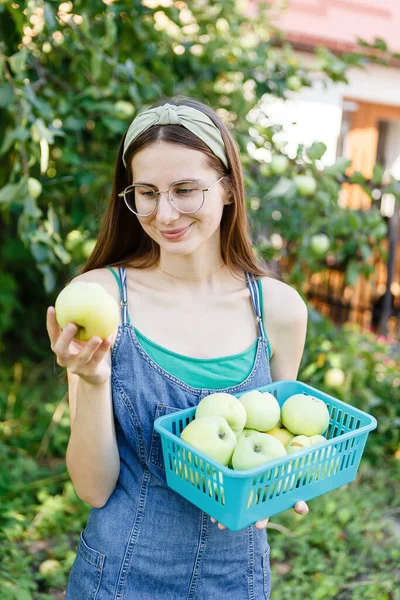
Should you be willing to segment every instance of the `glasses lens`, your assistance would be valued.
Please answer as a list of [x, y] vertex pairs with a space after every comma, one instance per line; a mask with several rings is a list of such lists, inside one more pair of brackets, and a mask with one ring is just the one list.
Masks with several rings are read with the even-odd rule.
[[179, 211], [189, 213], [195, 212], [200, 209], [203, 201], [203, 193], [201, 188], [198, 184], [188, 181], [175, 184], [171, 189], [170, 196], [174, 205]]
[[140, 216], [146, 216], [151, 214], [155, 210], [157, 203], [157, 196], [154, 190], [148, 186], [138, 185], [133, 185], [126, 189], [125, 194], [125, 200], [129, 208], [135, 213]]

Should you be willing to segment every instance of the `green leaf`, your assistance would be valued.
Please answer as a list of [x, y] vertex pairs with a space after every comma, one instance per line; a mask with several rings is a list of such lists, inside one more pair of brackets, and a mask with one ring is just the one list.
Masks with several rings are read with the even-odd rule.
[[272, 198], [287, 197], [292, 196], [295, 194], [297, 187], [295, 183], [291, 180], [285, 177], [281, 177], [271, 190], [266, 194], [265, 198]]
[[320, 142], [314, 142], [306, 151], [309, 158], [313, 160], [317, 160], [321, 159], [323, 155], [324, 155], [327, 149], [327, 147], [324, 143]]
[[0, 190], [0, 204], [10, 204], [16, 197], [18, 193], [19, 184], [7, 184], [2, 188]]
[[42, 263], [46, 262], [50, 259], [51, 255], [51, 251], [48, 245], [41, 243], [32, 242], [30, 247], [32, 255], [37, 263]]
[[115, 118], [111, 117], [102, 117], [101, 121], [107, 128], [113, 132], [118, 134], [122, 134], [126, 129], [126, 124], [125, 122]]
[[55, 18], [53, 10], [49, 3], [50, 2], [44, 2], [44, 16], [45, 22], [49, 31], [54, 32], [57, 28], [57, 22]]
[[43, 282], [44, 280], [44, 286], [47, 293], [51, 292], [55, 289], [56, 283], [56, 279], [54, 271], [48, 263], [45, 263], [37, 265], [38, 270], [42, 273], [44, 277]]
[[347, 159], [344, 157], [340, 157], [335, 163], [334, 165], [325, 168], [324, 171], [325, 174], [334, 176], [343, 175], [344, 175], [347, 169], [351, 164], [351, 160]]
[[15, 139], [15, 130], [8, 128], [5, 133], [2, 144], [0, 148], [0, 157], [7, 153], [13, 144]]
[[101, 51], [97, 49], [91, 50], [90, 57], [90, 61], [91, 73], [92, 77], [96, 80], [101, 76], [103, 69], [103, 56]]
[[25, 68], [28, 55], [28, 48], [24, 47], [22, 50], [16, 53], [9, 57], [9, 62], [12, 70], [16, 75], [20, 75]]
[[8, 106], [12, 103], [14, 98], [14, 94], [13, 90], [11, 86], [8, 82], [4, 82], [0, 84], [0, 108], [4, 108]]
[[374, 47], [384, 52], [386, 52], [388, 49], [387, 43], [381, 38], [375, 38], [374, 45]]
[[63, 264], [67, 264], [71, 262], [71, 254], [66, 251], [64, 247], [60, 244], [54, 244], [53, 247], [55, 255], [58, 257]]
[[372, 182], [374, 185], [378, 185], [381, 183], [383, 175], [384, 175], [384, 167], [378, 163], [374, 165], [373, 172]]
[[353, 183], [358, 184], [365, 184], [365, 178], [363, 174], [359, 171], [355, 171], [350, 177], [350, 181]]
[[366, 244], [362, 244], [360, 245], [360, 249], [363, 259], [366, 261], [368, 261], [372, 254], [372, 250], [371, 247]]
[[347, 270], [346, 268], [345, 279], [347, 284], [351, 286], [355, 285], [359, 277], [361, 271], [362, 265], [358, 262], [354, 260], [351, 260], [348, 265]]
[[24, 214], [32, 218], [33, 219], [37, 219], [41, 217], [42, 215], [42, 210], [38, 207], [35, 199], [29, 195], [28, 195], [25, 201], [24, 206]]
[[15, 600], [32, 600], [32, 596], [29, 590], [20, 588], [15, 591]]

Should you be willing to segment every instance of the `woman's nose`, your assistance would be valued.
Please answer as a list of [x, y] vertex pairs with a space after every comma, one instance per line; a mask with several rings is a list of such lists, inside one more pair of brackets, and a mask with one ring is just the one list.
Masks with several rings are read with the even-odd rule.
[[156, 217], [159, 222], [167, 224], [172, 221], [176, 220], [180, 215], [179, 211], [172, 204], [169, 199], [168, 192], [160, 192], [159, 197], [159, 201], [156, 213]]

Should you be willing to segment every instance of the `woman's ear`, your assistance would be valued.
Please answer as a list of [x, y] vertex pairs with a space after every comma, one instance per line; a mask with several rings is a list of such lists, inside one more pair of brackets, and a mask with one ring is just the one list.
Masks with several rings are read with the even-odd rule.
[[234, 201], [233, 195], [231, 191], [228, 191], [225, 196], [224, 201], [223, 199], [223, 204], [226, 205], [232, 204]]

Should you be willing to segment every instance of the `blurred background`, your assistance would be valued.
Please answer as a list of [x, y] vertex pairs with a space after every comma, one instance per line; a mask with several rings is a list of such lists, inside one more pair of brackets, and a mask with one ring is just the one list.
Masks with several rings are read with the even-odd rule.
[[115, 158], [120, 139], [136, 113], [148, 107], [161, 96], [185, 94], [212, 105], [226, 122], [240, 149], [254, 249], [275, 276], [296, 288], [306, 301], [309, 313], [307, 339], [298, 378], [375, 416], [379, 426], [370, 435], [355, 482], [310, 501], [310, 513], [305, 519], [288, 510], [269, 522], [274, 600], [396, 600], [400, 598], [400, 359], [400, 312], [399, 209], [400, 185], [400, 5], [394, 0], [383, 3], [371, 0], [211, 1], [150, 0], [0, 1], [0, 457], [0, 519], [2, 535], [0, 550], [0, 600], [62, 599], [80, 531], [85, 525], [90, 507], [77, 498], [64, 466], [69, 424], [66, 381], [50, 349], [45, 324], [46, 309], [91, 254], [110, 193]]

